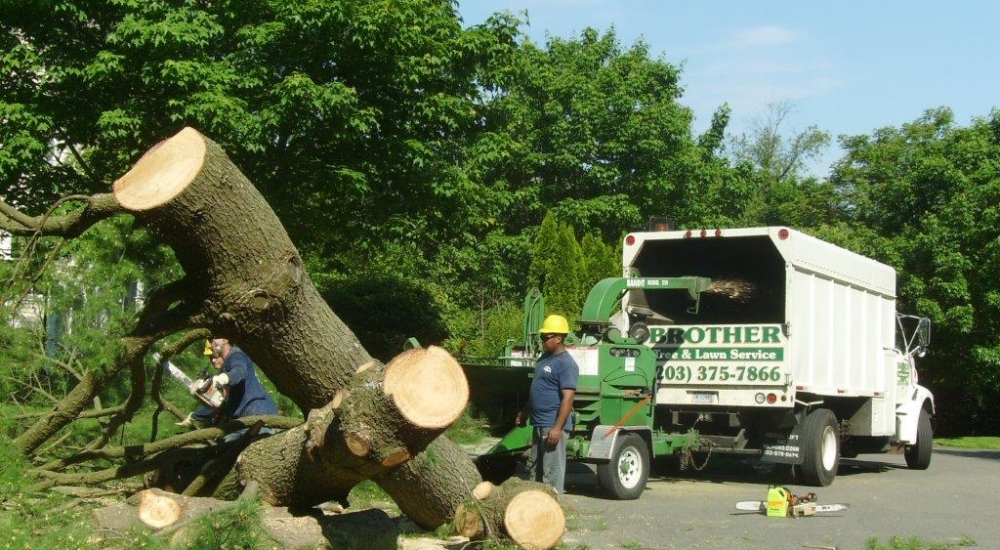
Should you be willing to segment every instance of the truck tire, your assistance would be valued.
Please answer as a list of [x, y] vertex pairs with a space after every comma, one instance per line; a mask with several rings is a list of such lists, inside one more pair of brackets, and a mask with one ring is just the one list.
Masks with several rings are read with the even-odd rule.
[[828, 409], [817, 409], [807, 415], [802, 427], [802, 444], [801, 449], [804, 459], [801, 466], [801, 477], [804, 483], [808, 485], [825, 487], [831, 484], [836, 476], [839, 465], [839, 457], [840, 437], [835, 415]]
[[908, 468], [918, 470], [924, 470], [928, 468], [931, 461], [933, 442], [933, 433], [930, 416], [927, 410], [921, 409], [918, 421], [917, 438], [916, 443], [907, 447], [904, 452], [905, 458]]
[[609, 462], [597, 465], [598, 482], [601, 488], [612, 498], [616, 500], [630, 500], [638, 498], [644, 490], [649, 474], [651, 465], [649, 448], [644, 440], [638, 434], [621, 434], [617, 441]]

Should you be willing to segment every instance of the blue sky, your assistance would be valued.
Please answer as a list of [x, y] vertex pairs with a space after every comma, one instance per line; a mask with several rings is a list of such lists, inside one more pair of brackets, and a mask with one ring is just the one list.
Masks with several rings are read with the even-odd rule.
[[[787, 101], [793, 109], [783, 126], [788, 133], [814, 125], [835, 136], [866, 134], [885, 126], [899, 126], [918, 118], [927, 109], [946, 105], [954, 111], [957, 124], [966, 125], [975, 117], [987, 116], [1000, 102], [1000, 1], [968, 0], [957, 2], [918, 0], [855, 1], [763, 0], [460, 0], [459, 11], [466, 25], [482, 23], [490, 14], [507, 9], [516, 13], [527, 10], [530, 26], [524, 29], [534, 42], [544, 44], [547, 36], [573, 37], [589, 26], [604, 31], [613, 26], [624, 48], [640, 39], [649, 44], [651, 55], [683, 67], [681, 82], [686, 90], [681, 102], [694, 110], [696, 133], [705, 129], [719, 104], [728, 103], [732, 109], [731, 133], [742, 133], [753, 119], [765, 117], [768, 105]], [[811, 170], [822, 178], [841, 153], [835, 142]]]

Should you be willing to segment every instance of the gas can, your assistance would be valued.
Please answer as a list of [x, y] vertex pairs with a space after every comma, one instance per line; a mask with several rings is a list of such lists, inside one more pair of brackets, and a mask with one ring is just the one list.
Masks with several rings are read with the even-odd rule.
[[766, 516], [771, 517], [787, 517], [788, 511], [788, 492], [784, 487], [778, 486], [769, 487], [767, 498]]

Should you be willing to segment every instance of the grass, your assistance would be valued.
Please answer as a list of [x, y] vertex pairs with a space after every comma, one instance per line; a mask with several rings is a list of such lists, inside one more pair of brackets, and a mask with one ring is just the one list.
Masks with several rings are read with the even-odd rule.
[[976, 543], [967, 537], [963, 537], [958, 543], [932, 543], [926, 542], [916, 537], [906, 538], [897, 536], [891, 538], [887, 546], [875, 538], [869, 539], [866, 544], [864, 550], [945, 550], [976, 546]]
[[[37, 480], [28, 472], [31, 464], [14, 450], [8, 441], [0, 441], [0, 534], [0, 550], [89, 550], [126, 548], [130, 549], [161, 550], [181, 547], [170, 538], [154, 536], [150, 533], [139, 530], [129, 534], [119, 533], [112, 536], [100, 536], [91, 516], [90, 509], [94, 504], [85, 503], [55, 491], [33, 492], [29, 487]], [[213, 515], [204, 517], [186, 530], [182, 547], [190, 549], [203, 549], [280, 550], [280, 545], [268, 537], [261, 523], [259, 501], [250, 500]]]
[[467, 406], [461, 417], [446, 431], [446, 436], [455, 443], [461, 445], [473, 445], [479, 443], [489, 435], [489, 423], [487, 419], [475, 416], [471, 412]]
[[973, 449], [981, 449], [996, 450], [1000, 449], [1000, 437], [980, 436], [967, 436], [969, 437], [947, 438], [934, 438], [935, 445], [946, 447]]

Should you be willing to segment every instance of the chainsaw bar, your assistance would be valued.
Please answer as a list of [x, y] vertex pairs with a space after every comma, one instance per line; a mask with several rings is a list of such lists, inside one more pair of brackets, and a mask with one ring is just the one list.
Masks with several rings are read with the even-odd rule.
[[[750, 501], [742, 501], [736, 503], [736, 509], [743, 511], [767, 511], [767, 505], [766, 501], [752, 500]], [[815, 513], [834, 512], [845, 511], [850, 509], [850, 505], [845, 503], [836, 503], [832, 504], [815, 504]]]

